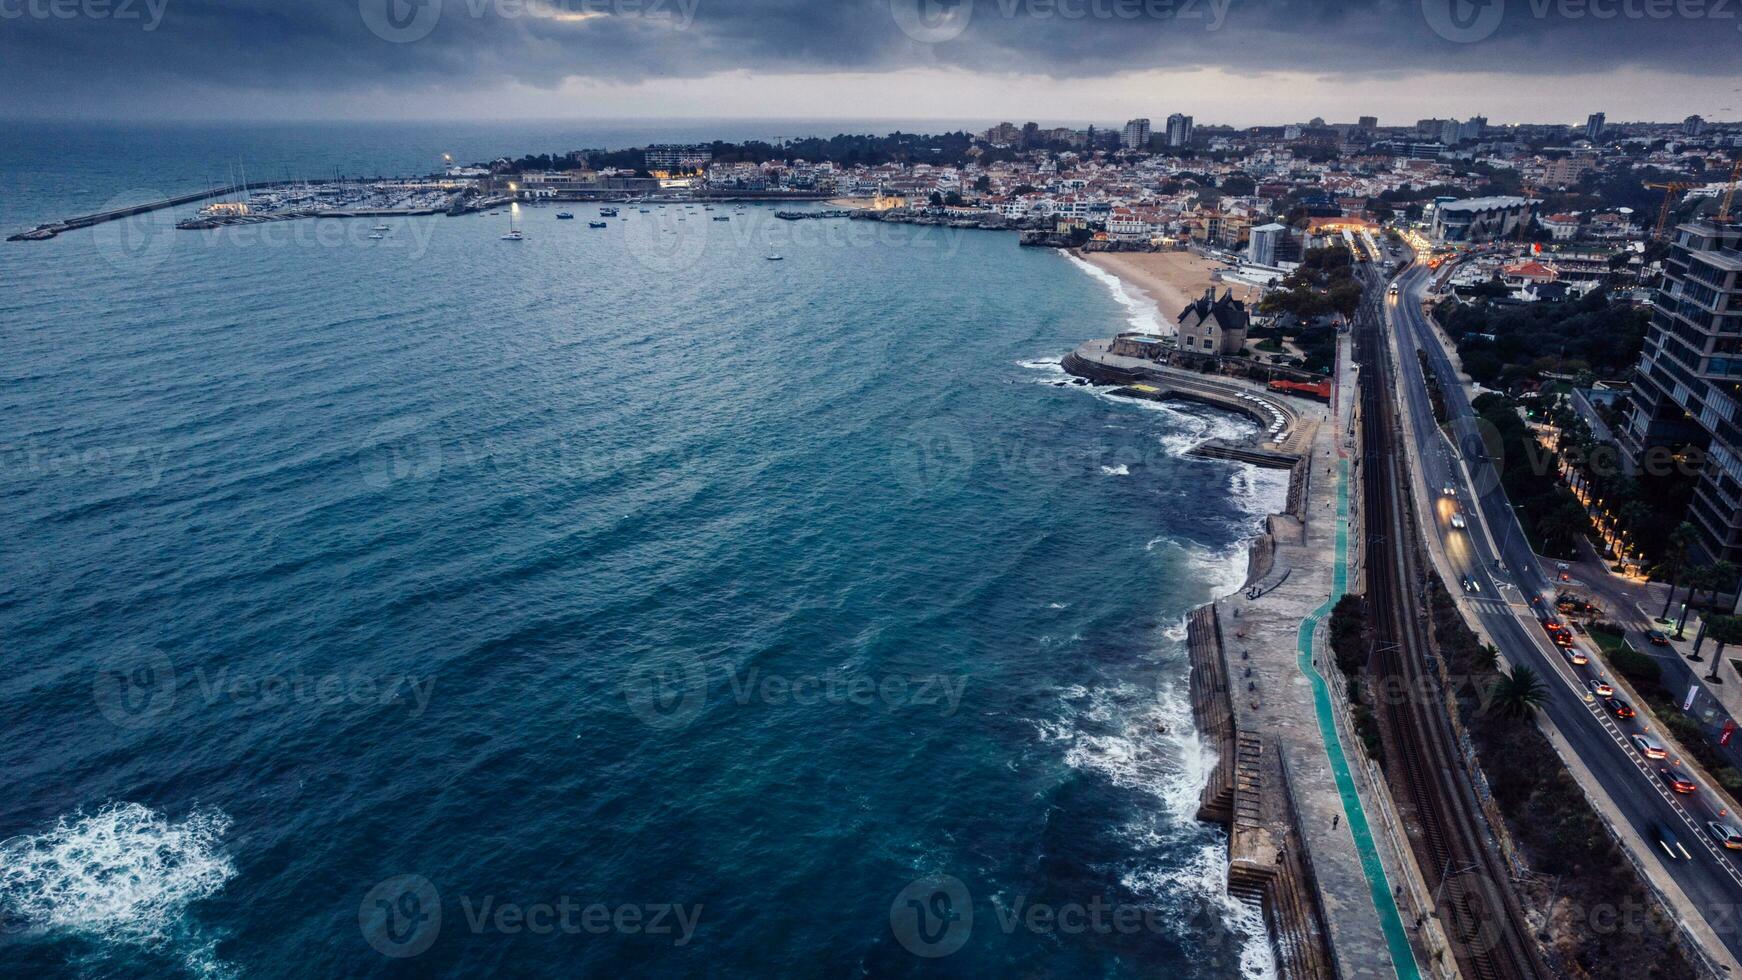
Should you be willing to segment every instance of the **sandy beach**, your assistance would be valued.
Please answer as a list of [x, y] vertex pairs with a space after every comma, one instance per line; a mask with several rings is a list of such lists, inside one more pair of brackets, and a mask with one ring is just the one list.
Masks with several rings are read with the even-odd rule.
[[1211, 272], [1222, 263], [1185, 251], [1163, 252], [1120, 252], [1076, 253], [1084, 260], [1117, 277], [1128, 286], [1142, 291], [1156, 303], [1163, 323], [1172, 326], [1184, 308], [1203, 294], [1206, 288], [1214, 284], [1219, 292], [1231, 288], [1235, 298], [1250, 301], [1257, 299], [1258, 289], [1246, 286], [1213, 282]]

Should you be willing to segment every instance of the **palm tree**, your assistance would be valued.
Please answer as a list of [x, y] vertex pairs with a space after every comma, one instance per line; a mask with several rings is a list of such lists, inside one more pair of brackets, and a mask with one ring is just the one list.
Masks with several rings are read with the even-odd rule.
[[1733, 643], [1742, 643], [1742, 616], [1728, 615], [1718, 615], [1707, 618], [1707, 627], [1716, 644], [1712, 660], [1712, 667], [1705, 679], [1714, 683], [1723, 683], [1718, 673], [1722, 660], [1722, 653], [1726, 645]]
[[1473, 657], [1474, 666], [1484, 670], [1493, 669], [1498, 664], [1500, 651], [1493, 643], [1486, 643], [1481, 645]]
[[1679, 580], [1687, 565], [1689, 551], [1697, 539], [1697, 531], [1692, 524], [1684, 521], [1675, 528], [1668, 537], [1667, 548], [1661, 567], [1667, 576], [1670, 584], [1669, 594], [1658, 620], [1665, 620], [1673, 603]]
[[1532, 668], [1522, 664], [1514, 667], [1510, 673], [1502, 672], [1501, 679], [1495, 693], [1495, 705], [1503, 716], [1514, 718], [1524, 718], [1546, 700], [1546, 689]]

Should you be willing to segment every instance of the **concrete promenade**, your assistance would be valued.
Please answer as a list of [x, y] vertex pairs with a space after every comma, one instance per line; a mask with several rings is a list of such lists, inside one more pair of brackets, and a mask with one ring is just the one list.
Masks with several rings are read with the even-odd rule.
[[1340, 732], [1334, 698], [1343, 695], [1317, 674], [1313, 660], [1329, 664], [1322, 651], [1330, 606], [1346, 586], [1353, 549], [1347, 520], [1353, 473], [1342, 447], [1352, 429], [1353, 373], [1345, 358], [1333, 406], [1277, 394], [1246, 380], [1182, 371], [1108, 353], [1104, 341], [1082, 345], [1065, 367], [1099, 381], [1145, 385], [1157, 397], [1184, 397], [1239, 410], [1263, 421], [1283, 416], [1282, 428], [1267, 427], [1256, 448], [1294, 461], [1288, 512], [1269, 517], [1266, 533], [1253, 543], [1246, 587], [1199, 610], [1189, 623], [1194, 711], [1219, 759], [1205, 792], [1199, 817], [1229, 826], [1231, 892], [1263, 907], [1282, 977], [1409, 978], [1420, 976], [1394, 896], [1385, 817], [1361, 801], [1361, 748]]

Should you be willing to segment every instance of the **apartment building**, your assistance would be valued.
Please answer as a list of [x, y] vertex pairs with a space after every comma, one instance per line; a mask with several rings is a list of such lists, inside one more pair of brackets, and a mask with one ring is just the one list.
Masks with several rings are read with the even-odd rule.
[[1706, 446], [1709, 460], [1696, 488], [1687, 519], [1700, 531], [1702, 548], [1710, 558], [1742, 562], [1742, 222], [1701, 220], [1679, 225], [1665, 267], [1664, 283], [1654, 296], [1651, 324], [1633, 383], [1633, 396], [1629, 419], [1615, 434], [1636, 465], [1643, 463], [1651, 447], [1689, 443]]

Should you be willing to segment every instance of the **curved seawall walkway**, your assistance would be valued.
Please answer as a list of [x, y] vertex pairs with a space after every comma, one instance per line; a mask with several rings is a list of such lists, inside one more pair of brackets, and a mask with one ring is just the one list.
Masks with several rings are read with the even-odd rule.
[[1355, 785], [1350, 764], [1335, 724], [1334, 710], [1327, 682], [1314, 665], [1313, 649], [1316, 630], [1348, 588], [1348, 504], [1349, 460], [1339, 457], [1336, 514], [1336, 541], [1331, 593], [1324, 603], [1300, 623], [1296, 662], [1311, 684], [1315, 713], [1335, 781], [1386, 942], [1397, 976], [1402, 980], [1418, 980], [1420, 974], [1372, 834], [1372, 829]]

